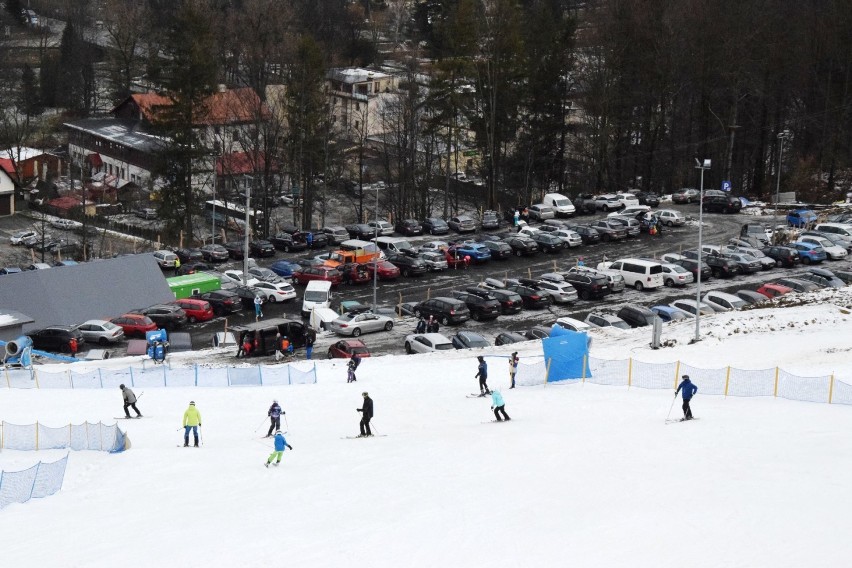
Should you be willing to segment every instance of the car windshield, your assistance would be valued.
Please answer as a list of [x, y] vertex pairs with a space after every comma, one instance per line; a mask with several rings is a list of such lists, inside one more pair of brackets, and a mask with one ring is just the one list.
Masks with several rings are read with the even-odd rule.
[[304, 295], [304, 300], [311, 302], [323, 302], [327, 300], [328, 296], [326, 292], [322, 291], [312, 290], [307, 290]]

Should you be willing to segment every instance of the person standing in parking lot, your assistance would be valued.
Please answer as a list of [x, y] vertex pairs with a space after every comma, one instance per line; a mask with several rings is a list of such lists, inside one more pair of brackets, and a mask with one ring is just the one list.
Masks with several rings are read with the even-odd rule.
[[254, 301], [254, 305], [255, 309], [256, 319], [259, 319], [263, 317], [262, 308], [262, 298], [259, 296], [255, 296]]

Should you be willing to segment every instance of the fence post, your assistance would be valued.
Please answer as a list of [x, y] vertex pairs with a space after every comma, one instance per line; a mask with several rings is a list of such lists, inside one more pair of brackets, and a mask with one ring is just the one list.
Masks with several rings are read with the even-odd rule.
[[676, 363], [676, 367], [674, 377], [674, 387], [676, 390], [677, 386], [678, 379], [680, 364], [679, 359]]
[[833, 393], [834, 378], [834, 374], [833, 372], [830, 378], [829, 390], [828, 403], [830, 404], [832, 403]]
[[38, 474], [41, 463], [41, 461], [36, 464], [36, 473], [34, 476], [33, 483], [31, 487], [31, 491], [28, 500], [33, 498], [32, 497], [33, 493], [35, 484], [36, 484], [38, 478]]
[[584, 354], [583, 357], [582, 377], [582, 381], [583, 385], [585, 383], [586, 373], [588, 359], [588, 354]]
[[39, 387], [40, 389], [38, 378], [38, 374], [36, 370], [33, 370], [33, 375], [37, 390]]
[[628, 388], [630, 388], [632, 383], [632, 357], [630, 357], [628, 361]]
[[314, 361], [313, 368], [314, 384], [317, 384], [318, 380], [317, 381], [316, 364]]
[[[130, 378], [131, 386], [135, 388], [133, 372], [133, 368], [131, 365], [129, 368], [130, 374], [131, 380]], [[143, 360], [143, 364], [144, 366], [144, 362]]]
[[552, 361], [552, 358], [548, 358], [547, 363], [545, 377], [544, 384], [545, 388], [549, 380], [549, 372]]
[[288, 385], [290, 385], [292, 384], [291, 373], [291, 363], [287, 362], [286, 366], [288, 373]]
[[9, 375], [8, 368], [5, 368], [5, 373], [7, 384], [7, 388], [11, 388], [9, 377]]
[[1, 424], [2, 424], [2, 428], [0, 430], [0, 449], [4, 449], [5, 447], [5, 422], [4, 420]]
[[35, 426], [35, 448], [37, 452], [39, 448], [39, 425], [38, 421], [36, 421]]
[[775, 371], [774, 388], [774, 392], [773, 396], [777, 398], [778, 387], [779, 379], [779, 368], [777, 365]]
[[164, 387], [167, 387], [167, 364], [162, 364], [163, 372]]
[[100, 384], [100, 388], [103, 388], [103, 384], [102, 371], [100, 367], [98, 367], [99, 380]]
[[71, 448], [72, 444], [72, 440], [73, 426], [70, 422], [69, 424], [69, 446], [68, 444], [69, 449], [73, 449]]
[[727, 368], [726, 374], [726, 378], [724, 396], [727, 397], [728, 395], [729, 384], [731, 368], [729, 365]]
[[198, 366], [196, 363], [194, 366], [194, 372], [195, 380], [194, 380], [196, 388], [198, 385]]
[[260, 384], [260, 386], [263, 386], [263, 380], [262, 373], [262, 369], [260, 364], [257, 365], [259, 378]]

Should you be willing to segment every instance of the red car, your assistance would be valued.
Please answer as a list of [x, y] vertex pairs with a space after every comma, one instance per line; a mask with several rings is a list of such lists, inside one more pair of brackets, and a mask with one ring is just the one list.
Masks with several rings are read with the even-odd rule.
[[189, 298], [177, 300], [172, 304], [179, 306], [186, 312], [188, 322], [191, 323], [207, 321], [214, 317], [214, 312], [209, 302], [198, 299]]
[[318, 266], [302, 267], [293, 273], [293, 282], [302, 285], [306, 285], [308, 281], [317, 280], [330, 281], [334, 287], [338, 285], [343, 281], [342, 274], [335, 268], [320, 265]]
[[779, 284], [773, 284], [765, 284], [760, 287], [757, 292], [771, 299], [779, 296], [787, 294], [793, 291], [793, 289]]
[[400, 271], [398, 267], [387, 261], [379, 261], [376, 263], [366, 263], [367, 269], [370, 276], [372, 279], [374, 264], [378, 273], [378, 279], [383, 280], [396, 280], [400, 275]]
[[328, 354], [328, 358], [351, 358], [354, 354], [358, 354], [359, 357], [370, 357], [370, 352], [364, 343], [358, 339], [347, 339], [345, 340], [340, 340], [329, 347]]
[[125, 336], [130, 337], [136, 336], [145, 337], [147, 331], [153, 331], [158, 329], [157, 325], [148, 317], [144, 315], [135, 313], [127, 313], [110, 320], [113, 324], [117, 325], [123, 329]]
[[452, 246], [444, 251], [445, 257], [449, 268], [464, 267], [464, 255], [458, 252], [457, 246]]
[[344, 282], [355, 285], [369, 282], [372, 280], [372, 276], [371, 272], [366, 264], [354, 263], [344, 265], [339, 268], [342, 271]]

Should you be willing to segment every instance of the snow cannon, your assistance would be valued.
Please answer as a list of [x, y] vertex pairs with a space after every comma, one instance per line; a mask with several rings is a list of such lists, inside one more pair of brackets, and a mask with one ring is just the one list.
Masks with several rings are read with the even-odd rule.
[[29, 336], [21, 336], [14, 340], [7, 342], [5, 346], [5, 350], [4, 363], [11, 365], [20, 365], [23, 367], [28, 368], [32, 366], [31, 355], [33, 342]]
[[148, 345], [152, 345], [156, 342], [163, 343], [167, 341], [168, 335], [166, 329], [160, 329], [146, 332], [146, 340]]

